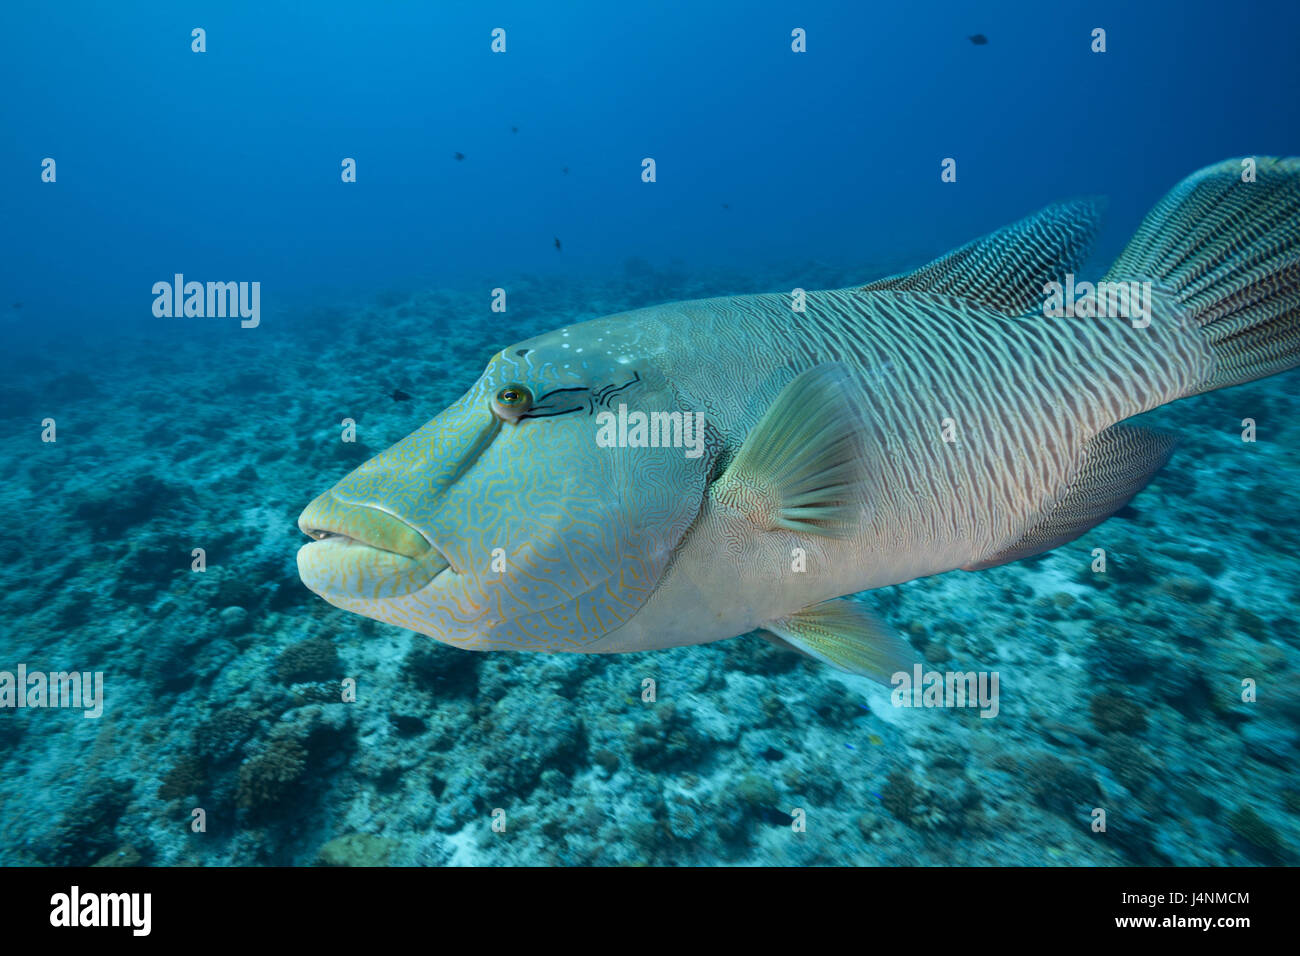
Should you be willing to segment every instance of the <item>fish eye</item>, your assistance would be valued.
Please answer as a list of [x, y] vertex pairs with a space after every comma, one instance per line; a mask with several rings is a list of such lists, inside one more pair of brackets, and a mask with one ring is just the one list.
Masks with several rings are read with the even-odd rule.
[[533, 403], [533, 396], [529, 389], [521, 385], [515, 384], [508, 384], [498, 391], [493, 402], [494, 410], [500, 417], [513, 421], [517, 419], [531, 408]]

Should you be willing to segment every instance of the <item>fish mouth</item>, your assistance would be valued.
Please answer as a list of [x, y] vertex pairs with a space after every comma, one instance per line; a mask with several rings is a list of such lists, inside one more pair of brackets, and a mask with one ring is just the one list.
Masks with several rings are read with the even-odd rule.
[[338, 547], [358, 547], [387, 553], [416, 560], [425, 560], [432, 556], [434, 563], [440, 560], [450, 570], [450, 563], [442, 552], [434, 546], [430, 545], [420, 554], [412, 554], [407, 550], [394, 550], [373, 542], [349, 536], [343, 532], [311, 528], [303, 531], [316, 542], [329, 542]]
[[442, 574], [455, 572], [446, 556], [423, 534], [390, 512], [372, 505], [352, 503], [327, 493], [311, 503], [299, 517], [298, 527], [311, 541], [298, 551], [299, 574], [309, 588], [325, 597], [367, 598], [372, 599], [401, 596], [425, 587]]

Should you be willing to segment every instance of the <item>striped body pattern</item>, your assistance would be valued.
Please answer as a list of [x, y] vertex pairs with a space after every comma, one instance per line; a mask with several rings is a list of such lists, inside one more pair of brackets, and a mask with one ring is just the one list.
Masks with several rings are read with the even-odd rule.
[[[804, 314], [791, 314], [789, 295], [765, 295], [682, 304], [664, 319], [671, 337], [709, 347], [715, 362], [696, 384], [703, 404], [717, 401], [720, 383], [736, 383], [736, 395], [722, 395], [722, 407], [749, 409], [726, 422], [725, 440], [737, 444], [756, 422], [758, 410], [743, 395], [825, 362], [843, 362], [853, 369], [860, 390], [855, 399], [868, 418], [882, 502], [865, 518], [859, 548], [910, 556], [895, 573], [879, 564], [857, 590], [896, 582], [972, 562], [1021, 532], [1060, 497], [1078, 467], [1082, 444], [1109, 426], [1186, 393], [1206, 370], [1205, 350], [1177, 330], [1138, 328], [1108, 320], [1006, 316], [973, 301], [924, 293], [850, 290], [809, 294]], [[673, 378], [684, 382], [691, 370], [683, 367]], [[946, 419], [953, 423], [949, 441], [943, 436]]]
[[[1300, 365], [1300, 162], [1231, 160], [1190, 176], [1155, 207], [1086, 307], [1064, 315], [1047, 304], [1085, 259], [1101, 215], [1098, 203], [1081, 199], [1052, 206], [912, 272], [846, 290], [717, 298], [652, 307], [564, 328], [502, 350], [462, 400], [315, 500], [299, 520], [312, 541], [298, 555], [303, 581], [333, 604], [469, 649], [616, 652], [707, 642], [765, 628], [781, 641], [845, 669], [880, 670], [887, 656], [861, 651], [874, 639], [827, 603], [848, 594], [949, 570], [991, 567], [1067, 543], [1123, 506], [1168, 459], [1173, 437], [1121, 423], [1135, 415], [1183, 397]], [[692, 458], [656, 438], [614, 447], [596, 440], [597, 422], [619, 416], [700, 414], [705, 425], [704, 453]], [[1143, 316], [1114, 315], [1104, 289], [1142, 290]]]

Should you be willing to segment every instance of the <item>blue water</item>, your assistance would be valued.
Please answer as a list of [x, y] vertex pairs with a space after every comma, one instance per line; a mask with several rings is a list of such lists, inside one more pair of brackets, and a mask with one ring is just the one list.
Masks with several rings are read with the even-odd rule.
[[[1293, 861], [1300, 834], [1296, 536], [1300, 409], [1296, 372], [1161, 410], [1188, 448], [1137, 502], [1122, 535], [1148, 571], [1123, 597], [1079, 584], [1066, 557], [907, 584], [881, 596], [889, 622], [968, 667], [993, 662], [1034, 677], [1039, 696], [997, 721], [890, 722], [855, 684], [741, 640], [632, 658], [470, 656], [330, 608], [296, 581], [294, 519], [309, 498], [461, 395], [494, 349], [554, 326], [672, 298], [849, 285], [916, 265], [1060, 198], [1105, 194], [1111, 204], [1094, 265], [1114, 257], [1150, 206], [1187, 173], [1233, 155], [1300, 155], [1300, 5], [1286, 2], [1014, 3], [745, 3], [260, 4], [4, 4], [0, 20], [0, 417], [4, 422], [0, 668], [105, 671], [105, 714], [0, 710], [0, 863], [291, 863], [1237, 863]], [[179, 273], [198, 281], [260, 282], [260, 319], [155, 317], [153, 285]], [[1271, 711], [1238, 713], [1241, 678], [1273, 688]], [[1245, 416], [1261, 421], [1260, 458], [1242, 461], [1236, 433]], [[1108, 841], [1089, 830], [1089, 808], [1107, 801], [1119, 823]], [[807, 834], [771, 822], [792, 804], [816, 808]], [[638, 687], [652, 666], [670, 699], [647, 709]], [[345, 674], [360, 679], [361, 700], [339, 704], [327, 689]], [[360, 422], [361, 447], [337, 450], [340, 416]], [[495, 286], [511, 288], [509, 320], [486, 308]], [[517, 820], [506, 839], [489, 828], [499, 806]], [[1027, 775], [1054, 782], [1036, 796], [1015, 785]], [[191, 571], [191, 548], [206, 547], [212, 567]], [[45, 418], [58, 422], [58, 443], [40, 441]], [[1106, 30], [1106, 53], [1090, 51], [1095, 27]], [[206, 30], [206, 52], [192, 52], [192, 28]], [[806, 30], [806, 53], [791, 51], [793, 29]], [[940, 181], [944, 159], [956, 160], [956, 182]], [[1108, 720], [1116, 696], [1137, 701]]]

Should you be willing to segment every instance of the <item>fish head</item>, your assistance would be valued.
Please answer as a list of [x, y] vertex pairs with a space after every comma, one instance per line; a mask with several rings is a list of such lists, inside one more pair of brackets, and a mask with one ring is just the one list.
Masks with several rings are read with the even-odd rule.
[[632, 617], [652, 593], [703, 502], [715, 449], [705, 440], [702, 451], [616, 441], [619, 410], [688, 414], [675, 390], [634, 338], [599, 319], [519, 343], [497, 354], [469, 392], [431, 421], [360, 467], [308, 505], [298, 520], [300, 529], [313, 539], [297, 553], [303, 583], [333, 605], [468, 649], [580, 651]]

